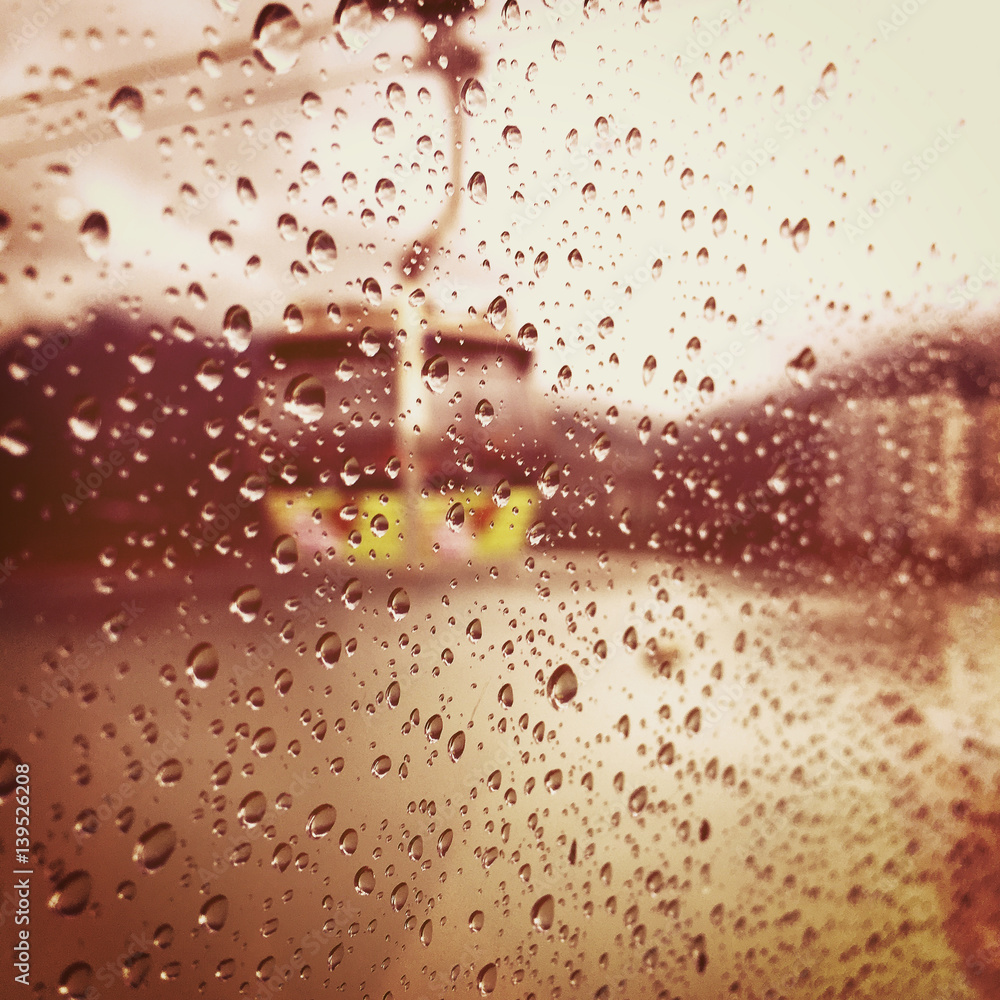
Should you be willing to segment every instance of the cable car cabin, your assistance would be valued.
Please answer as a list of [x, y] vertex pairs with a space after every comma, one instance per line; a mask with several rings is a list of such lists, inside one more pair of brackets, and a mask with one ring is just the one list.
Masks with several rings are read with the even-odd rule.
[[262, 380], [258, 404], [263, 432], [261, 455], [271, 471], [265, 506], [272, 534], [294, 536], [302, 556], [322, 554], [385, 565], [432, 563], [439, 559], [489, 563], [521, 552], [539, 507], [535, 481], [541, 444], [530, 392], [531, 355], [486, 324], [474, 319], [442, 327], [421, 312], [405, 317], [384, 311], [359, 310], [333, 328], [324, 313], [310, 318], [301, 333], [272, 336], [262, 345], [268, 377]]

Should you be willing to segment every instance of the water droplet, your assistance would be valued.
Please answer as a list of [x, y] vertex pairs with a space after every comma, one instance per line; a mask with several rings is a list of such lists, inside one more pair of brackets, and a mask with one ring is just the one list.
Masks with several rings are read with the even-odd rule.
[[292, 847], [286, 843], [281, 843], [275, 847], [270, 864], [280, 872], [284, 872], [289, 866], [293, 857]]
[[271, 560], [277, 573], [282, 574], [290, 572], [298, 562], [298, 549], [296, 541], [292, 536], [286, 534], [279, 536], [276, 540], [272, 551]]
[[495, 990], [498, 979], [498, 972], [495, 964], [491, 963], [481, 969], [477, 977], [477, 984], [479, 991], [482, 996], [488, 996]]
[[477, 617], [472, 619], [469, 623], [466, 629], [466, 636], [473, 642], [477, 642], [483, 637], [483, 628], [481, 620]]
[[487, 106], [487, 99], [485, 91], [480, 82], [474, 78], [468, 78], [461, 89], [461, 108], [468, 115], [472, 116], [483, 113]]
[[401, 621], [408, 613], [410, 609], [410, 599], [404, 588], [396, 588], [391, 593], [388, 600], [388, 610], [391, 616], [394, 621]]
[[575, 672], [568, 664], [562, 664], [553, 671], [549, 678], [547, 686], [547, 695], [552, 705], [557, 708], [567, 704], [576, 696], [578, 689], [578, 682]]
[[386, 178], [382, 178], [376, 183], [375, 190], [376, 199], [379, 205], [383, 207], [396, 201], [396, 188], [393, 182]]
[[555, 60], [557, 61], [562, 61], [566, 58], [567, 51], [565, 43], [557, 39], [552, 42], [551, 47], [551, 51]]
[[404, 111], [406, 104], [406, 96], [404, 88], [398, 83], [394, 82], [389, 84], [386, 90], [386, 99], [389, 106], [395, 111]]
[[321, 663], [328, 669], [332, 668], [339, 660], [342, 652], [342, 642], [337, 632], [327, 632], [317, 641], [316, 654]]
[[502, 23], [510, 30], [515, 30], [521, 25], [521, 11], [519, 6], [517, 0], [507, 0], [502, 10]]
[[821, 78], [821, 87], [824, 92], [828, 94], [837, 86], [837, 69], [834, 63], [830, 62], [824, 69]]
[[215, 252], [221, 255], [232, 251], [234, 245], [232, 237], [229, 233], [221, 230], [215, 230], [210, 233], [209, 238], [210, 245]]
[[475, 171], [470, 178], [467, 187], [470, 199], [476, 204], [483, 205], [487, 203], [487, 186], [484, 174], [480, 171]]
[[386, 755], [381, 755], [372, 763], [372, 774], [376, 777], [380, 778], [385, 776], [391, 768], [391, 759]]
[[344, 586], [341, 597], [346, 607], [350, 610], [357, 608], [362, 599], [364, 591], [360, 581], [356, 579], [351, 579]]
[[712, 222], [713, 234], [718, 237], [725, 233], [727, 226], [728, 219], [727, 214], [724, 209], [719, 209], [713, 217]]
[[646, 358], [642, 368], [642, 376], [643, 384], [647, 386], [650, 384], [655, 374], [657, 363], [655, 357], [651, 355]]
[[647, 23], [654, 23], [659, 20], [661, 12], [661, 4], [660, 0], [640, 0], [639, 8], [641, 20]]
[[172, 787], [180, 781], [183, 776], [183, 766], [180, 761], [175, 758], [171, 758], [163, 763], [157, 770], [155, 777], [158, 784], [162, 787]]
[[241, 305], [236, 304], [230, 307], [226, 312], [223, 325], [223, 333], [231, 349], [239, 353], [244, 351], [250, 346], [252, 330], [252, 324], [248, 310]]
[[575, 248], [570, 251], [567, 257], [568, 262], [571, 267], [575, 269], [579, 269], [583, 267], [584, 261], [581, 252]]
[[333, 21], [336, 31], [336, 36], [341, 46], [348, 51], [357, 52], [364, 48], [379, 29], [371, 10], [366, 0], [341, 0]]
[[193, 647], [188, 656], [187, 661], [186, 672], [196, 687], [205, 688], [214, 680], [218, 672], [220, 664], [216, 648], [210, 642], [202, 642]]
[[389, 118], [381, 117], [374, 124], [372, 130], [372, 134], [374, 141], [378, 144], [384, 144], [392, 141], [395, 137], [395, 130], [393, 122]]
[[373, 870], [368, 866], [360, 868], [355, 876], [354, 885], [358, 894], [366, 896], [371, 894], [374, 890], [376, 882]]
[[453, 762], [457, 762], [464, 753], [466, 742], [466, 738], [464, 733], [460, 731], [452, 736], [448, 743], [448, 755]]
[[628, 806], [630, 813], [634, 816], [640, 815], [645, 808], [648, 800], [648, 790], [646, 786], [640, 786], [631, 793], [628, 802]]
[[135, 88], [128, 86], [122, 86], [109, 101], [109, 110], [111, 119], [121, 136], [127, 140], [133, 140], [139, 137], [143, 131], [143, 120], [144, 102], [141, 93]]
[[85, 1000], [92, 995], [94, 989], [93, 982], [93, 968], [85, 962], [76, 962], [66, 967], [60, 975], [58, 991], [61, 996], [66, 996], [73, 1000]]
[[25, 422], [19, 417], [7, 422], [0, 431], [0, 448], [16, 457], [21, 457], [27, 454], [32, 447], [28, 437], [28, 428]]
[[810, 388], [812, 384], [812, 374], [817, 362], [816, 356], [811, 348], [807, 347], [786, 365], [786, 373], [793, 383], [804, 389]]
[[82, 441], [93, 441], [97, 436], [101, 426], [101, 418], [99, 405], [95, 397], [89, 396], [81, 399], [76, 402], [68, 419], [69, 427], [75, 437]]
[[800, 252], [804, 250], [808, 244], [810, 232], [810, 224], [806, 218], [802, 218], [791, 231], [791, 236], [794, 248]]
[[356, 830], [352, 828], [348, 828], [342, 835], [340, 841], [340, 850], [346, 856], [352, 856], [356, 851], [359, 844], [359, 836]]
[[91, 212], [80, 226], [78, 238], [85, 255], [93, 261], [98, 261], [106, 258], [110, 235], [109, 225], [106, 216], [100, 212]]
[[266, 812], [267, 802], [263, 793], [259, 791], [252, 791], [244, 797], [237, 809], [237, 817], [241, 824], [248, 829], [254, 827], [260, 823]]
[[494, 488], [492, 495], [493, 502], [499, 508], [504, 508], [509, 501], [511, 494], [511, 486], [507, 480], [501, 479]]
[[504, 128], [502, 136], [508, 148], [514, 150], [519, 149], [522, 143], [522, 134], [519, 128], [510, 124]]
[[48, 899], [49, 908], [63, 916], [74, 916], [82, 913], [89, 903], [92, 886], [92, 878], [88, 871], [78, 870], [70, 873], [61, 879]]
[[377, 332], [370, 327], [366, 327], [362, 332], [359, 343], [362, 353], [367, 357], [373, 357], [378, 353], [381, 348], [381, 341]]
[[539, 490], [546, 499], [550, 499], [557, 493], [560, 483], [560, 470], [557, 463], [548, 463], [539, 475], [537, 482]]
[[306, 423], [314, 423], [322, 417], [326, 404], [326, 394], [322, 383], [315, 377], [311, 375], [302, 375], [293, 379], [287, 387], [284, 398], [284, 409]]
[[486, 318], [492, 327], [498, 331], [502, 329], [505, 324], [507, 317], [507, 300], [502, 296], [497, 296], [492, 300], [487, 309], [486, 314]]
[[225, 924], [228, 916], [228, 900], [226, 896], [220, 894], [210, 898], [200, 909], [198, 923], [214, 932], [220, 931]]
[[285, 74], [294, 67], [298, 60], [303, 37], [303, 32], [300, 24], [289, 8], [282, 4], [267, 4], [261, 10], [256, 20], [253, 31], [253, 52], [263, 66], [278, 74]]
[[336, 810], [331, 804], [322, 804], [314, 809], [310, 814], [306, 823], [306, 832], [312, 839], [321, 839], [329, 834], [336, 822]]
[[318, 272], [328, 272], [334, 269], [337, 253], [335, 242], [328, 232], [321, 230], [316, 230], [310, 236], [307, 242], [307, 254], [310, 262]]
[[486, 427], [494, 420], [495, 412], [493, 405], [488, 399], [482, 399], [477, 404], [475, 414], [477, 421], [481, 426]]
[[149, 873], [157, 871], [163, 867], [172, 855], [177, 843], [177, 835], [175, 829], [170, 823], [164, 822], [151, 827], [138, 837], [132, 856], [133, 861]]
[[701, 725], [701, 708], [695, 707], [688, 712], [684, 720], [685, 729], [692, 734], [699, 732]]
[[209, 50], [202, 50], [198, 56], [198, 65], [209, 78], [216, 79], [220, 78], [222, 74], [221, 63], [217, 54]]
[[597, 435], [591, 445], [590, 451], [594, 458], [599, 462], [604, 461], [607, 457], [611, 450], [611, 439], [607, 434], [602, 432]]
[[435, 355], [424, 364], [422, 371], [422, 378], [429, 389], [435, 393], [443, 393], [449, 379], [449, 365], [447, 359], [441, 355]]
[[547, 894], [538, 899], [533, 905], [530, 914], [532, 924], [536, 930], [544, 932], [550, 929], [554, 923], [555, 905], [553, 896]]
[[464, 505], [460, 502], [456, 502], [450, 506], [446, 514], [445, 520], [449, 527], [454, 531], [460, 531], [465, 522], [465, 510]]
[[533, 324], [527, 323], [518, 331], [518, 344], [524, 349], [528, 351], [533, 351], [537, 345], [538, 335], [536, 327]]
[[408, 886], [404, 883], [400, 883], [392, 890], [390, 901], [394, 911], [399, 912], [404, 908], [408, 897]]
[[255, 203], [258, 197], [254, 186], [249, 178], [240, 176], [237, 181], [237, 195], [242, 204], [247, 205]]
[[122, 982], [132, 989], [137, 989], [145, 982], [150, 970], [153, 966], [153, 961], [146, 952], [141, 951], [122, 959], [121, 967]]
[[632, 128], [627, 135], [626, 140], [626, 146], [627, 152], [631, 155], [636, 155], [642, 151], [642, 139], [641, 134], [638, 128]]
[[[300, 106], [305, 117], [312, 119], [317, 117], [320, 113], [322, 109], [322, 98], [313, 92], [307, 92], [301, 97]], [[303, 179], [306, 183], [310, 183], [318, 173], [317, 167], [315, 173], [311, 170], [304, 170], [302, 174]]]
[[437, 843], [437, 851], [440, 858], [444, 858], [448, 852], [453, 842], [454, 834], [450, 828], [446, 828], [439, 836]]
[[294, 304], [290, 304], [284, 311], [282, 319], [284, 325], [287, 332], [291, 334], [297, 334], [303, 329], [304, 323], [304, 317], [300, 308]]

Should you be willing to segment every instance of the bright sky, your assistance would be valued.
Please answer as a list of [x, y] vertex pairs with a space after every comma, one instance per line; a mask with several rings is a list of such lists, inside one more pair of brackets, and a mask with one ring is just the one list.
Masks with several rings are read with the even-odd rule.
[[[902, 337], [996, 310], [1000, 200], [995, 190], [998, 9], [968, 0], [820, 5], [789, 2], [630, 4], [520, 1], [519, 25], [491, 1], [461, 33], [485, 53], [484, 105], [466, 117], [459, 215], [438, 272], [420, 284], [451, 315], [483, 310], [498, 293], [508, 298], [507, 332], [535, 323], [546, 386], [563, 363], [572, 368], [571, 393], [669, 410], [698, 400], [673, 393], [673, 373], [683, 368], [691, 386], [713, 373], [717, 399], [783, 380], [785, 363], [810, 346], [822, 371], [881, 336]], [[260, 4], [223, 4], [236, 18], [206, 0], [181, 0], [165, 7], [80, 8], [54, 0], [36, 34], [22, 26], [40, 7], [11, 4], [15, 35], [0, 69], [4, 145], [6, 213], [10, 216], [0, 328], [8, 336], [28, 317], [63, 316], [90, 300], [101, 268], [122, 275], [152, 320], [180, 314], [212, 336], [234, 302], [263, 315], [309, 298], [348, 302], [372, 276], [390, 301], [401, 244], [423, 235], [444, 206], [453, 131], [441, 77], [404, 66], [407, 54], [419, 65], [425, 45], [411, 20], [383, 25], [357, 53], [345, 53], [331, 38], [332, 3], [289, 4], [308, 32], [295, 67], [282, 75], [235, 59], [214, 73], [198, 52], [247, 46]], [[83, 147], [71, 115], [99, 125], [123, 67], [180, 55], [174, 76], [133, 81], [146, 97], [145, 130], [138, 139], [106, 141], [77, 158], [63, 186], [45, 168]], [[306, 236], [326, 228], [339, 247], [336, 268], [295, 281], [288, 266], [307, 259]], [[31, 89], [44, 94], [39, 117], [72, 137], [26, 144], [19, 96]], [[106, 214], [111, 233], [105, 262], [90, 263], [75, 238], [84, 217], [94, 210]], [[236, 175], [250, 177], [258, 200], [246, 205], [236, 195]], [[466, 188], [473, 170], [486, 178], [486, 200], [474, 201]], [[234, 250], [219, 255], [208, 240], [214, 230], [229, 233]], [[184, 292], [196, 280], [208, 299], [200, 310]], [[300, 99], [309, 90], [322, 102], [310, 118]], [[781, 228], [808, 219], [808, 241]], [[288, 241], [278, 234], [284, 212], [296, 219]], [[640, 375], [648, 355], [658, 362], [647, 386]], [[196, 188], [195, 208], [184, 209], [183, 184]], [[40, 267], [37, 283], [20, 277], [28, 262]], [[392, 122], [392, 136], [372, 131], [380, 117]], [[381, 180], [391, 180], [395, 196], [375, 196]], [[262, 267], [248, 279], [245, 264], [256, 253]], [[605, 315], [615, 323], [602, 339], [596, 325]], [[87, 33], [96, 26], [104, 38], [97, 51]], [[99, 81], [93, 96], [80, 87], [89, 76]], [[291, 136], [286, 150], [274, 145], [279, 130]], [[120, 293], [104, 279], [104, 297]]]

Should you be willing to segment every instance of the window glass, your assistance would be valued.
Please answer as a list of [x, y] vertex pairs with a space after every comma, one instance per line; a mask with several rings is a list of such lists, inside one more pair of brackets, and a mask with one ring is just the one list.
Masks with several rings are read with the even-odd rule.
[[1000, 356], [997, 348], [996, 11], [968, 2], [837, 5], [587, 0], [351, 0], [289, 4], [183, 0], [164, 6], [9, 0], [0, 23], [0, 636], [0, 931], [4, 996], [303, 997], [719, 998], [1000, 997], [999, 719], [995, 695], [1000, 609]]

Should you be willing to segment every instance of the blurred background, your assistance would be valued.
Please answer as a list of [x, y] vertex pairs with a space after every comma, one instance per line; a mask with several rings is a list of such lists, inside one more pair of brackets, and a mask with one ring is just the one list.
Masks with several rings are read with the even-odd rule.
[[[1000, 996], [995, 638], [1000, 632], [1000, 353], [997, 348], [996, 15], [969, 3], [842, 4], [830, 11], [783, 3], [351, 2], [293, 5], [191, 0], [162, 9], [7, 3], [0, 80], [0, 603], [5, 639], [0, 851], [13, 858], [16, 776], [31, 767], [31, 987], [37, 996], [322, 994], [648, 997]], [[14, 941], [16, 900], [4, 883], [0, 933]]]

